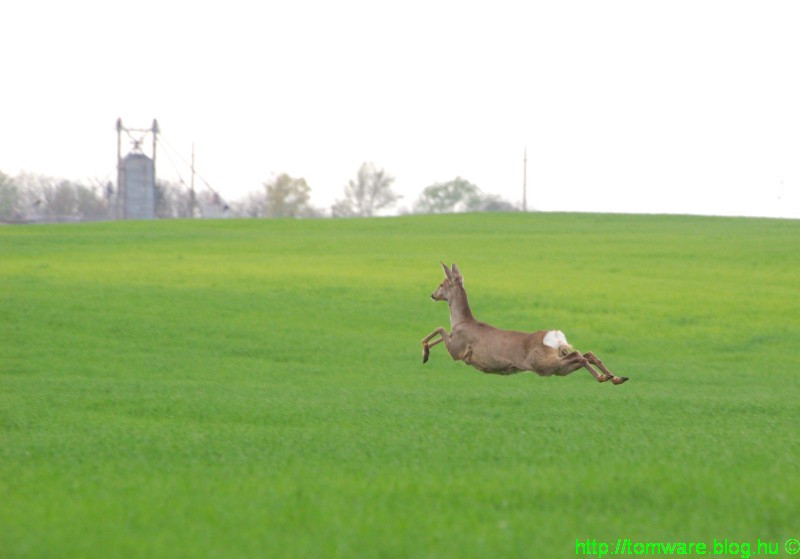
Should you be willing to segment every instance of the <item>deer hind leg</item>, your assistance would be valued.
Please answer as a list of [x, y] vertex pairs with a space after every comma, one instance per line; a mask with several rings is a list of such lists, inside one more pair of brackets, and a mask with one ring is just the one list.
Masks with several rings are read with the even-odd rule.
[[583, 358], [593, 365], [600, 369], [605, 375], [607, 375], [613, 384], [618, 385], [623, 383], [630, 379], [627, 377], [619, 377], [613, 374], [602, 362], [596, 355], [591, 352], [583, 354]]
[[[445, 329], [440, 326], [427, 336], [422, 339], [423, 355], [423, 363], [427, 363], [429, 356], [430, 348], [440, 343], [445, 342], [446, 337], [449, 335]], [[432, 342], [429, 341], [438, 335], [440, 338]]]
[[[614, 375], [606, 372], [601, 373], [594, 369], [588, 358], [576, 350], [563, 357], [563, 363], [561, 367], [555, 374], [558, 376], [566, 376], [579, 369], [584, 368], [588, 370], [595, 378], [599, 382], [605, 382], [609, 380], [613, 381]], [[600, 361], [595, 357], [596, 361]]]

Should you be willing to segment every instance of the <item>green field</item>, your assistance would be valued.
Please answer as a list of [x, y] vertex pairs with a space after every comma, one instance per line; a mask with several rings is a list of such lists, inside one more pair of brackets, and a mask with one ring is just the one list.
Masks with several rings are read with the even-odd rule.
[[[0, 558], [352, 558], [524, 558], [585, 556], [577, 541], [704, 542], [711, 556], [713, 540], [742, 543], [775, 542], [782, 558], [786, 538], [800, 538], [800, 221], [722, 218], [553, 214], [486, 214], [350, 220], [175, 221], [0, 227]], [[576, 348], [597, 353], [614, 372], [632, 379], [624, 385], [599, 384], [585, 371], [561, 378], [486, 375], [450, 359], [442, 345], [432, 349], [430, 362], [422, 365], [420, 339], [437, 326], [448, 326], [448, 308], [428, 297], [442, 279], [440, 260], [459, 263], [476, 317], [503, 328], [526, 330], [561, 328]]]

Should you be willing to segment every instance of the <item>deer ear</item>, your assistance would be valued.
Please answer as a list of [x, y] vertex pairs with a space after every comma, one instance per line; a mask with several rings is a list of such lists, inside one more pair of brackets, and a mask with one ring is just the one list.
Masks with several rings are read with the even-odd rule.
[[457, 280], [463, 280], [463, 278], [460, 271], [458, 267], [455, 263], [453, 263], [452, 268], [453, 275], [454, 275]]
[[448, 279], [452, 279], [453, 275], [451, 271], [444, 263], [440, 261], [440, 263], [444, 269], [445, 275]]

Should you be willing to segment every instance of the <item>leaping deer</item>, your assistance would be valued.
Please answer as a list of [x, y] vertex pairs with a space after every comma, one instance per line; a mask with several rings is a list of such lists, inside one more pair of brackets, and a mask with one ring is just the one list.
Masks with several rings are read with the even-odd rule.
[[[531, 370], [542, 376], [565, 376], [581, 368], [587, 369], [599, 383], [609, 381], [616, 385], [626, 382], [629, 378], [616, 376], [591, 352], [582, 354], [569, 345], [563, 332], [556, 330], [540, 331], [529, 333], [497, 329], [485, 323], [477, 321], [471, 312], [463, 284], [463, 278], [456, 264], [451, 269], [442, 263], [446, 278], [431, 296], [434, 301], [448, 301], [450, 311], [451, 333], [440, 326], [422, 340], [424, 364], [428, 361], [430, 348], [443, 342], [454, 361], [461, 360], [483, 372], [505, 375]], [[441, 336], [431, 343], [436, 336]]]

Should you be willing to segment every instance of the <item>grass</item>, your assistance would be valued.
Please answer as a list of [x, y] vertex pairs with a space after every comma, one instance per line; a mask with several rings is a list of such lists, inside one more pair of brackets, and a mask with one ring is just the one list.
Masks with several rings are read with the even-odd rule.
[[[292, 220], [117, 223], [0, 228], [0, 557], [575, 557], [577, 540], [705, 541], [720, 540], [781, 542], [800, 533], [798, 408], [800, 225], [798, 221], [658, 216], [512, 214], [438, 216], [364, 220]], [[459, 262], [475, 315], [497, 326], [525, 330], [561, 328], [576, 347], [596, 352], [613, 371], [632, 378], [624, 386], [599, 385], [585, 372], [561, 378], [487, 376], [450, 359], [440, 346], [422, 366], [419, 339], [448, 320], [446, 305], [428, 299], [443, 275], [437, 261]]]

